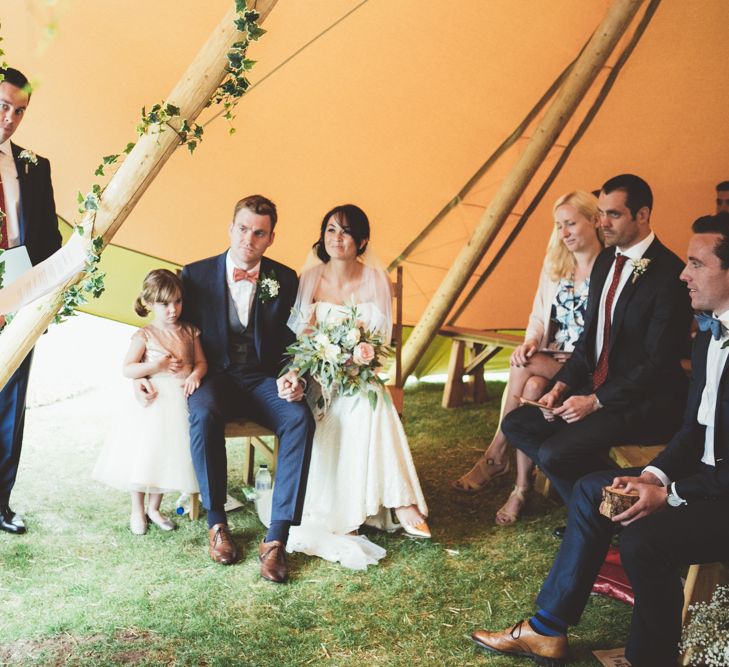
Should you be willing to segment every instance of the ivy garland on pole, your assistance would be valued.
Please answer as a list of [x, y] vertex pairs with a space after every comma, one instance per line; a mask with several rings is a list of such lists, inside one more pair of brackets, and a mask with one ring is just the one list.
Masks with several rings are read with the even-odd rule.
[[[5, 51], [0, 47], [0, 69], [4, 69], [8, 67], [8, 63], [4, 59]], [[3, 279], [5, 272], [5, 262], [0, 259], [0, 288], [2, 288], [3, 283]], [[5, 212], [0, 208], [0, 225], [5, 217]], [[0, 73], [0, 84], [4, 79], [4, 75]], [[0, 248], [0, 257], [4, 253], [4, 249]], [[0, 230], [0, 240], [2, 240], [2, 233]], [[4, 40], [0, 35], [0, 43]]]
[[[233, 112], [239, 100], [251, 85], [245, 74], [251, 70], [255, 62], [246, 58], [246, 51], [251, 42], [258, 40], [266, 31], [257, 24], [261, 14], [247, 7], [246, 0], [234, 0], [236, 13], [234, 23], [238, 31], [245, 35], [244, 39], [235, 43], [227, 54], [227, 75], [207, 104], [223, 105], [223, 117], [231, 123], [235, 117]], [[64, 291], [60, 298], [60, 308], [54, 320], [57, 324], [76, 313], [77, 308], [88, 302], [88, 297], [97, 298], [104, 292], [104, 273], [99, 270], [98, 265], [104, 245], [101, 235], [93, 237], [81, 280]], [[180, 109], [172, 104], [162, 102], [154, 105], [148, 111], [144, 107], [136, 131], [139, 137], [152, 132], [164, 132], [168, 128], [178, 134], [181, 145], [186, 145], [192, 155], [203, 138], [204, 130], [202, 126], [180, 117]], [[104, 189], [96, 182], [85, 196], [81, 191], [77, 194], [78, 213], [86, 217], [81, 223], [74, 223], [74, 231], [83, 236], [88, 228], [93, 235], [93, 227]], [[112, 167], [115, 171], [137, 142], [129, 142], [121, 153], [104, 156], [94, 173], [98, 177], [107, 176], [106, 169]], [[174, 120], [179, 121], [179, 130], [169, 124]], [[0, 279], [5, 265], [0, 262]], [[230, 135], [236, 131], [232, 125], [229, 130]], [[0, 48], [0, 58], [4, 54]]]

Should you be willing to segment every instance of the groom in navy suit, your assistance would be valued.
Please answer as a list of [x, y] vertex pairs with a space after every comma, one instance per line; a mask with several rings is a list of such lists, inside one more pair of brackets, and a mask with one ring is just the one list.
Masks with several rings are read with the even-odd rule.
[[[6, 249], [24, 245], [33, 264], [39, 263], [54, 253], [61, 245], [48, 160], [23, 149], [9, 141], [25, 116], [32, 93], [27, 79], [18, 69], [0, 69], [3, 79], [0, 83], [0, 212], [1, 248]], [[32, 356], [32, 350], [0, 392], [0, 530], [13, 534], [21, 534], [27, 531], [23, 521], [10, 509], [9, 499], [16, 478], [23, 437], [26, 395]], [[0, 314], [0, 327], [5, 325], [4, 314]]]
[[[645, 469], [627, 469], [616, 479], [614, 471], [594, 473], [580, 479], [573, 490], [564, 541], [536, 601], [540, 608], [534, 616], [500, 632], [476, 631], [472, 638], [481, 647], [494, 652], [529, 657], [542, 665], [559, 665], [567, 656], [567, 627], [579, 621], [615, 530], [624, 525], [620, 538], [621, 559], [636, 597], [625, 656], [634, 667], [669, 667], [676, 664], [683, 602], [681, 575], [688, 564], [729, 560], [729, 364], [729, 213], [722, 213], [695, 220], [688, 250], [688, 262], [681, 275], [689, 293], [701, 329], [694, 342], [692, 357], [692, 379], [682, 425], [664, 450]], [[602, 487], [611, 484], [639, 494], [637, 503], [611, 520], [598, 513]]]
[[229, 564], [238, 559], [238, 551], [229, 531], [224, 507], [227, 487], [227, 466], [224, 433], [225, 421], [234, 417], [250, 418], [274, 430], [280, 441], [270, 528], [259, 549], [262, 577], [280, 583], [287, 579], [285, 549], [289, 527], [300, 523], [315, 423], [303, 397], [304, 385], [293, 373], [278, 377], [285, 360], [285, 349], [296, 337], [286, 324], [296, 297], [298, 283], [296, 272], [262, 255], [273, 242], [277, 213], [274, 203], [258, 194], [244, 198], [236, 204], [229, 231], [230, 249], [224, 253], [186, 266], [182, 273], [184, 290], [182, 319], [200, 327], [202, 344], [209, 364], [209, 373], [198, 390], [189, 398], [191, 450], [203, 504], [207, 511], [211, 557], [218, 563]]

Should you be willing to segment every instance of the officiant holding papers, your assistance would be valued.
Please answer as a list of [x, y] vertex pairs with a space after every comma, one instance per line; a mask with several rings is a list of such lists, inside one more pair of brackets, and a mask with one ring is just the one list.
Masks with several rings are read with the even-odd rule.
[[[49, 161], [9, 141], [27, 113], [32, 91], [27, 78], [18, 69], [0, 69], [0, 173], [0, 232], [2, 236], [0, 246], [4, 251], [15, 247], [14, 255], [27, 255], [27, 262], [34, 265], [46, 259], [61, 247], [61, 236], [59, 232], [51, 181]], [[21, 534], [27, 531], [23, 521], [10, 508], [10, 495], [15, 482], [22, 445], [27, 387], [32, 357], [32, 350], [0, 392], [0, 530], [12, 534]], [[5, 326], [4, 314], [0, 314], [0, 325]]]

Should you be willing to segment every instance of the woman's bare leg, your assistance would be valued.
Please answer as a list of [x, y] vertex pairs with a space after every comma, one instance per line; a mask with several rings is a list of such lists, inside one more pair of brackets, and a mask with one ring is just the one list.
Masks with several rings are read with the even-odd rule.
[[[552, 378], [561, 367], [561, 364], [548, 355], [536, 353], [527, 366], [521, 367], [511, 366], [500, 417], [499, 426], [489, 446], [486, 451], [469, 472], [454, 482], [452, 486], [458, 490], [469, 492], [478, 491], [484, 484], [508, 471], [508, 459], [507, 452], [508, 442], [500, 427], [501, 419], [519, 406], [518, 397], [525, 396], [525, 388], [530, 379], [536, 376], [544, 380], [544, 388], [548, 383], [545, 378]], [[543, 390], [539, 394], [534, 400], [543, 394]]]
[[[535, 463], [523, 452], [518, 449], [516, 453], [517, 469], [515, 486], [504, 505], [496, 512], [496, 525], [510, 525], [517, 521], [526, 503], [527, 497], [532, 485], [532, 473]], [[531, 400], [537, 400], [543, 395], [546, 388], [549, 384], [549, 380], [538, 376], [533, 376], [525, 383], [523, 396]]]

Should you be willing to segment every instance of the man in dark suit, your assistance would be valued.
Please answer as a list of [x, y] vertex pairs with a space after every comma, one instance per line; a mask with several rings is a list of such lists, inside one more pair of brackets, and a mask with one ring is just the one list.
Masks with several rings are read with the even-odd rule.
[[603, 186], [599, 198], [600, 221], [607, 247], [597, 258], [591, 273], [585, 327], [572, 355], [555, 377], [553, 387], [540, 400], [549, 410], [526, 406], [513, 411], [505, 418], [502, 428], [510, 442], [537, 463], [565, 502], [569, 502], [574, 482], [585, 474], [604, 468], [606, 452], [615, 444], [634, 442], [646, 444], [665, 442], [677, 429], [685, 400], [687, 383], [680, 361], [686, 350], [691, 316], [687, 293], [679, 279], [682, 262], [656, 238], [650, 227], [652, 193], [647, 183], [637, 176], [626, 174], [609, 179]]
[[290, 526], [300, 524], [315, 422], [303, 397], [303, 384], [293, 372], [278, 378], [285, 359], [285, 349], [295, 338], [287, 323], [297, 292], [298, 280], [293, 270], [262, 255], [273, 242], [277, 214], [275, 204], [262, 196], [254, 195], [237, 202], [229, 232], [231, 248], [221, 255], [190, 264], [183, 269], [183, 319], [199, 327], [210, 371], [200, 387], [189, 399], [191, 445], [193, 460], [210, 529], [210, 554], [217, 563], [230, 564], [238, 558], [237, 548], [230, 534], [224, 508], [227, 486], [227, 466], [224, 433], [225, 422], [232, 417], [248, 417], [274, 430], [280, 441], [270, 527], [266, 539], [258, 546], [262, 577], [281, 583], [287, 579], [285, 547]]
[[[53, 254], [61, 245], [48, 160], [13, 144], [10, 139], [24, 118], [32, 93], [27, 79], [18, 69], [0, 69], [0, 173], [0, 232], [2, 236], [0, 248], [6, 249], [24, 245], [32, 264], [37, 264]], [[32, 350], [0, 392], [0, 530], [13, 534], [21, 534], [27, 531], [22, 519], [11, 510], [8, 502], [15, 482], [22, 445], [27, 387], [32, 357]], [[5, 323], [4, 314], [0, 314], [0, 328]]]
[[[682, 425], [663, 452], [644, 469], [628, 469], [616, 479], [613, 471], [594, 473], [579, 480], [572, 495], [565, 538], [536, 602], [540, 608], [536, 615], [502, 632], [477, 631], [472, 637], [479, 646], [495, 652], [533, 657], [541, 665], [559, 664], [567, 655], [566, 627], [578, 622], [586, 604], [593, 584], [607, 552], [613, 534], [621, 523], [620, 550], [622, 562], [636, 596], [626, 654], [633, 667], [669, 667], [676, 664], [683, 602], [681, 574], [686, 565], [729, 559], [729, 365], [729, 213], [699, 218], [694, 224], [688, 251], [688, 262], [680, 278], [686, 282], [693, 307], [697, 310], [700, 330], [693, 344], [691, 384]], [[639, 499], [631, 508], [610, 520], [598, 513], [602, 487], [611, 484], [638, 493]]]

